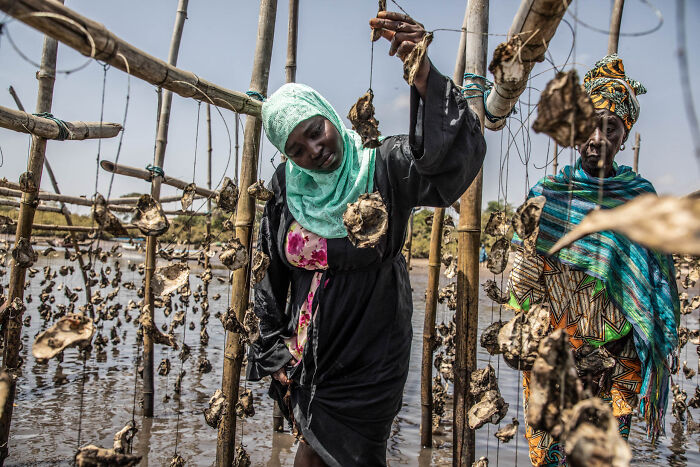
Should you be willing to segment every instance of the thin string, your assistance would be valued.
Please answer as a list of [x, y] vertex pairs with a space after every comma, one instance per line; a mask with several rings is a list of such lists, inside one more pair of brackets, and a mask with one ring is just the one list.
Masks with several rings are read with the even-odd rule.
[[[117, 150], [114, 163], [116, 165], [118, 164], [122, 146], [128, 112], [130, 96], [130, 76], [131, 75], [127, 74], [127, 91], [126, 95], [125, 102], [124, 114], [122, 122], [122, 130], [120, 134]], [[111, 197], [112, 188], [115, 175], [115, 172], [112, 172], [111, 175], [107, 195], [107, 199], [110, 199]]]
[[81, 445], [82, 428], [82, 424], [84, 403], [84, 390], [86, 374], [87, 349], [81, 349], [80, 352], [83, 356], [82, 375], [80, 389], [79, 413], [78, 428], [78, 433], [77, 448], [80, 449]]
[[201, 101], [198, 101], [197, 110], [196, 128], [195, 135], [195, 142], [193, 162], [192, 177], [192, 183], [195, 183], [196, 168], [197, 162], [198, 138], [199, 135], [200, 119]]
[[[100, 118], [100, 123], [99, 128], [102, 129], [104, 114], [105, 94], [106, 88], [106, 84], [107, 72], [109, 68], [108, 63], [103, 66], [103, 72], [102, 93], [101, 97]], [[94, 190], [94, 197], [98, 192], [98, 185], [100, 164], [101, 152], [101, 148], [102, 138], [98, 138], [98, 145], [96, 159], [95, 185]]]

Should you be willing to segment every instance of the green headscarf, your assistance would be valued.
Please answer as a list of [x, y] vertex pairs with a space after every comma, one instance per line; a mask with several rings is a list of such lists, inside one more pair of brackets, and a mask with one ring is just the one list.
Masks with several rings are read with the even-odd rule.
[[321, 115], [332, 123], [341, 135], [343, 142], [343, 160], [341, 166], [329, 173], [301, 168], [290, 159], [287, 160], [286, 177], [286, 188], [287, 204], [296, 221], [303, 227], [325, 238], [340, 238], [348, 236], [342, 218], [348, 204], [356, 201], [361, 194], [373, 191], [373, 181], [376, 150], [364, 148], [359, 135], [342, 124], [341, 118], [325, 98], [309, 86], [296, 83], [289, 83], [282, 86], [263, 103], [262, 118], [266, 134], [271, 143], [283, 154], [286, 143], [289, 135], [298, 124], [316, 115]]

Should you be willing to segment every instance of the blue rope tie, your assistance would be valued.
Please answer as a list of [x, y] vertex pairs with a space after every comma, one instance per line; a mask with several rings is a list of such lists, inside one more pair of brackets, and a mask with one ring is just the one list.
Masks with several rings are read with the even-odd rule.
[[246, 95], [255, 99], [261, 102], [265, 102], [266, 98], [260, 93], [256, 91], [246, 91]]
[[152, 174], [151, 178], [156, 177], [154, 176], [159, 176], [164, 178], [165, 174], [164, 175], [164, 170], [160, 167], [149, 164], [146, 166], [146, 170], [150, 171]]
[[59, 119], [55, 117], [49, 112], [45, 112], [41, 113], [35, 113], [31, 115], [51, 120], [58, 124], [59, 131], [59, 135], [54, 139], [61, 141], [66, 139], [71, 135], [66, 125], [65, 121]]
[[[464, 79], [481, 79], [485, 82], [483, 86], [479, 83], [471, 82], [473, 83], [467, 83], [462, 89], [462, 93], [466, 99], [469, 99], [477, 97], [483, 97], [484, 110], [485, 116], [491, 123], [496, 123], [508, 117], [516, 112], [515, 106], [507, 115], [499, 117], [491, 114], [487, 108], [487, 99], [493, 87], [493, 82], [489, 80], [485, 77], [474, 73], [464, 73]], [[476, 90], [477, 94], [466, 94], [467, 92], [471, 92]]]

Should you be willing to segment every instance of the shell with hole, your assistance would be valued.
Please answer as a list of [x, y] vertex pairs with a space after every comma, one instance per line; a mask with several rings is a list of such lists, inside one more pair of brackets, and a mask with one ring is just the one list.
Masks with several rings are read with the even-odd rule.
[[132, 217], [132, 222], [145, 236], [157, 236], [161, 235], [167, 231], [169, 227], [169, 222], [159, 202], [155, 200], [152, 196], [145, 194], [140, 197], [138, 201]]
[[36, 359], [47, 360], [54, 357], [67, 348], [85, 343], [90, 342], [95, 331], [93, 320], [80, 313], [71, 313], [62, 317], [50, 328], [42, 332], [36, 336], [32, 349], [32, 354]]

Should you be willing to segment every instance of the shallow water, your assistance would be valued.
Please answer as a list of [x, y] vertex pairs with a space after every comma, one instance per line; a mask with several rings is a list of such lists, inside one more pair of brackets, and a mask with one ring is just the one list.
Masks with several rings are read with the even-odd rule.
[[[170, 358], [172, 369], [168, 376], [155, 376], [156, 393], [155, 418], [145, 419], [139, 404], [140, 380], [135, 378], [137, 350], [135, 324], [123, 322], [118, 331], [122, 343], [116, 345], [108, 344], [103, 354], [92, 352], [84, 367], [76, 349], [65, 350], [63, 362], [52, 360], [45, 364], [35, 361], [30, 351], [34, 336], [45, 327], [37, 312], [43, 274], [40, 270], [33, 279], [27, 292], [35, 299], [27, 307], [32, 322], [23, 335], [24, 374], [19, 380], [7, 465], [69, 465], [78, 446], [90, 443], [111, 448], [114, 434], [134, 416], [139, 430], [132, 445], [135, 452], [144, 456], [141, 465], [167, 465], [176, 450], [191, 465], [212, 465], [215, 457], [217, 431], [206, 424], [202, 413], [210, 397], [220, 385], [225, 331], [213, 314], [226, 309], [229, 286], [214, 279], [210, 285], [210, 297], [221, 293], [220, 301], [210, 300], [209, 345], [203, 348], [199, 341], [201, 311], [193, 314], [192, 305], [199, 306], [191, 299], [186, 322], [195, 321], [196, 328], [192, 331], [186, 326], [177, 328], [178, 341], [185, 340], [193, 352], [183, 365], [186, 375], [183, 380], [181, 397], [172, 391], [181, 365], [176, 353], [162, 346], [155, 346], [155, 365], [164, 357]], [[413, 326], [414, 332], [410, 371], [406, 385], [402, 410], [394, 423], [387, 454], [389, 465], [450, 465], [452, 452], [450, 426], [445, 426], [446, 434], [434, 437], [436, 448], [420, 449], [420, 366], [424, 304], [427, 270], [424, 262], [416, 262], [411, 272], [414, 306]], [[242, 439], [254, 466], [292, 466], [296, 448], [291, 434], [272, 432], [272, 402], [266, 395], [267, 382], [245, 383], [255, 394], [256, 416], [237, 423], [238, 439]], [[488, 424], [476, 432], [477, 457], [488, 456], [491, 465], [529, 465], [524, 428], [518, 373], [492, 356], [491, 363], [497, 368], [500, 388], [510, 407], [504, 423], [517, 416], [521, 423], [519, 435], [508, 443], [500, 443], [492, 434], [499, 428]], [[700, 434], [686, 435], [683, 425], [677, 423], [668, 410], [667, 436], [654, 446], [647, 441], [640, 420], [634, 420], [630, 440], [634, 465], [700, 465]], [[484, 294], [480, 299], [479, 333], [498, 315], [498, 310]], [[139, 263], [143, 261], [135, 252], [124, 252], [121, 261], [124, 281], [132, 281], [139, 287], [143, 277], [127, 269], [127, 261]], [[62, 282], [70, 287], [82, 286], [80, 273], [56, 277], [56, 304], [69, 302], [57, 286]], [[41, 270], [46, 264], [55, 269], [66, 263], [62, 258], [47, 258], [41, 255], [34, 267]], [[693, 345], [688, 343], [681, 356], [692, 367], [697, 368], [697, 354]], [[215, 369], [203, 375], [197, 371], [197, 360], [205, 355]], [[131, 299], [138, 301], [135, 290], [122, 289], [116, 299], [124, 305]], [[698, 380], [688, 381], [681, 374], [676, 377], [691, 397]], [[438, 304], [438, 322], [451, 319], [451, 311]], [[488, 362], [489, 355], [479, 347], [477, 357], [481, 368]], [[171, 321], [159, 309], [155, 317], [158, 324]], [[102, 331], [107, 337], [115, 322], [105, 322]], [[194, 269], [191, 278], [192, 291], [200, 284]], [[224, 278], [227, 271], [215, 270], [213, 275]], [[692, 410], [694, 419], [700, 421], [700, 410]], [[482, 269], [482, 278], [492, 277], [488, 270]], [[697, 317], [694, 313], [692, 327], [697, 327]], [[8, 279], [6, 274], [0, 281], [4, 286]], [[170, 396], [169, 402], [162, 401], [165, 394]], [[103, 297], [111, 290], [101, 289]], [[504, 319], [512, 315], [504, 311]]]

